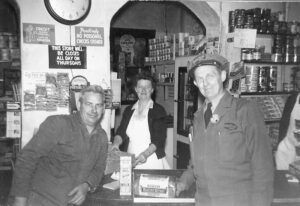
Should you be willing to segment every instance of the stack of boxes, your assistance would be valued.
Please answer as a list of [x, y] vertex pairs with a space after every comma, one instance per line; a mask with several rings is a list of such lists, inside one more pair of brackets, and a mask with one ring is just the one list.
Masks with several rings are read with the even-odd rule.
[[173, 47], [174, 45], [171, 36], [165, 36], [163, 37], [156, 38], [152, 39], [149, 39], [149, 57], [146, 57], [145, 61], [148, 62], [154, 62], [165, 61], [173, 59], [174, 54]]

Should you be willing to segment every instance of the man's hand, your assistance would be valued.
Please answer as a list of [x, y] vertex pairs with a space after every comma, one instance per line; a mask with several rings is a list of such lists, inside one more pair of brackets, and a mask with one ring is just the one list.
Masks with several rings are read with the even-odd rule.
[[76, 205], [81, 205], [84, 201], [86, 197], [86, 195], [89, 190], [89, 185], [87, 183], [83, 183], [73, 189], [71, 192], [69, 192], [68, 196], [72, 196], [72, 198], [68, 203]]
[[185, 183], [181, 182], [177, 182], [176, 187], [176, 196], [179, 196], [181, 192], [187, 189], [187, 185]]
[[12, 206], [26, 206], [27, 200], [27, 198], [25, 197], [15, 197], [14, 201]]

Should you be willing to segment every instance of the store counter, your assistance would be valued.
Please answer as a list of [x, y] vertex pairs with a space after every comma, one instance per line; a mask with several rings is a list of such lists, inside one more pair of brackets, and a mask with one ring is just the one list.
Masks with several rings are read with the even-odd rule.
[[[84, 206], [112, 206], [147, 205], [156, 205], [173, 206], [194, 205], [194, 200], [195, 186], [192, 187], [187, 191], [182, 192], [179, 197], [175, 198], [166, 199], [158, 198], [138, 198], [133, 195], [128, 197], [120, 197], [119, 190], [111, 190], [103, 188], [102, 185], [109, 182], [114, 181], [110, 178], [110, 174], [104, 177], [104, 178], [96, 192], [88, 194], [87, 198], [83, 205]], [[274, 196], [272, 206], [300, 206], [300, 184], [293, 182], [288, 182], [286, 177], [287, 171], [275, 171], [274, 192]], [[172, 176], [180, 177], [184, 170], [139, 170], [140, 173], [169, 175]]]

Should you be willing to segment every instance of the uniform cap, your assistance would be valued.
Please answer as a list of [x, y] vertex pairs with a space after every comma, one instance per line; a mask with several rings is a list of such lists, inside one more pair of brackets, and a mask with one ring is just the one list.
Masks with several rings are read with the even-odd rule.
[[203, 54], [196, 56], [190, 63], [190, 65], [188, 66], [190, 70], [189, 72], [192, 76], [193, 78], [194, 74], [194, 70], [200, 66], [207, 65], [214, 65], [221, 71], [226, 70], [224, 71], [228, 71], [229, 67], [229, 63], [227, 59], [220, 55], [216, 54]]

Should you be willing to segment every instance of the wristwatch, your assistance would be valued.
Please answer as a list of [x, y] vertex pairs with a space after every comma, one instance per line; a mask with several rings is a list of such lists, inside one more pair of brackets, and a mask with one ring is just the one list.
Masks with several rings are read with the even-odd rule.
[[91, 185], [92, 184], [87, 181], [84, 182], [88, 185], [88, 192], [91, 192], [92, 193], [93, 191], [94, 193], [97, 187], [96, 186], [94, 187]]

